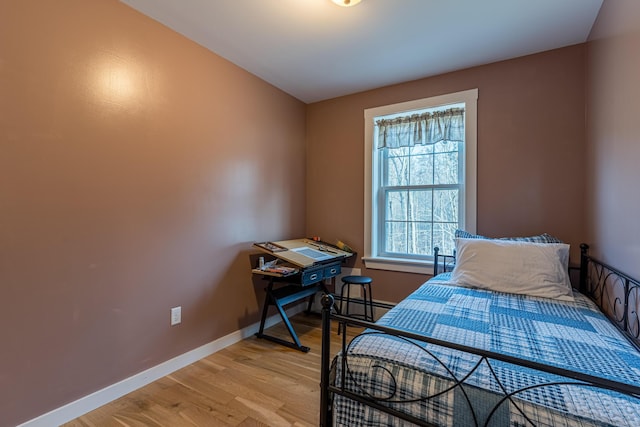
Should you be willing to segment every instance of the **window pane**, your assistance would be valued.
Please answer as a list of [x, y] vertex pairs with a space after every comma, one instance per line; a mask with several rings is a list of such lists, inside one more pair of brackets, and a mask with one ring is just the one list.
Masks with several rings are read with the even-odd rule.
[[387, 174], [384, 180], [386, 186], [395, 186], [408, 185], [409, 181], [409, 157], [403, 156], [401, 157], [387, 157], [386, 162], [386, 170]]
[[455, 245], [454, 238], [455, 230], [457, 227], [457, 223], [435, 223], [433, 226], [433, 246], [431, 249], [436, 246], [440, 248], [440, 253], [446, 255], [452, 255], [454, 251]]
[[386, 219], [390, 221], [407, 221], [408, 205], [408, 196], [406, 191], [386, 191]]
[[434, 144], [425, 144], [423, 145], [416, 145], [412, 147], [410, 147], [410, 155], [430, 154], [434, 152]]
[[408, 219], [411, 221], [432, 221], [433, 211], [432, 200], [433, 190], [414, 190], [409, 192], [409, 204]]
[[399, 147], [395, 148], [386, 148], [388, 157], [404, 157], [410, 155], [410, 147]]
[[418, 155], [410, 157], [410, 185], [428, 185], [433, 184], [433, 155]]
[[432, 230], [432, 226], [430, 223], [414, 222], [408, 224], [408, 253], [416, 255], [433, 255]]
[[458, 152], [454, 152], [452, 153], [443, 153], [434, 155], [434, 167], [435, 171], [434, 175], [434, 184], [458, 184]]
[[457, 223], [458, 219], [458, 192], [457, 188], [452, 190], [434, 190], [433, 205], [433, 222], [446, 222]]
[[386, 222], [385, 227], [385, 251], [393, 253], [406, 253], [407, 249], [406, 242], [407, 224], [404, 222]]
[[439, 141], [438, 143], [434, 144], [434, 153], [451, 152], [458, 151], [458, 142], [448, 141]]

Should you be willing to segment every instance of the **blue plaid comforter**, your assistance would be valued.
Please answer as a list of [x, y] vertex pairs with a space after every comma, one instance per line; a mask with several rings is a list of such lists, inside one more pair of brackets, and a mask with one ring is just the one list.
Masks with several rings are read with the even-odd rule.
[[[367, 331], [354, 339], [347, 351], [344, 387], [357, 394], [372, 397], [384, 405], [438, 426], [629, 426], [640, 427], [640, 400], [617, 393], [590, 387], [556, 384], [535, 388], [538, 384], [565, 382], [566, 378], [493, 360], [479, 362], [480, 356]], [[575, 303], [466, 288], [448, 284], [443, 274], [427, 282], [380, 319], [377, 323], [451, 342], [513, 356], [635, 385], [640, 384], [640, 354], [601, 313], [593, 303], [581, 294], [575, 293]], [[374, 409], [340, 396], [334, 396], [334, 421], [337, 426], [388, 426], [411, 425]], [[343, 370], [342, 360], [339, 355], [336, 359], [336, 384], [340, 386]], [[506, 393], [513, 393], [513, 398], [502, 401]], [[454, 386], [461, 380], [463, 386]]]

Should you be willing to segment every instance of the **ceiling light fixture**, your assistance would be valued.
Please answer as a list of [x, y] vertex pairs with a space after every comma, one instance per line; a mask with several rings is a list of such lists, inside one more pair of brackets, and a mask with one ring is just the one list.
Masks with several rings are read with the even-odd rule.
[[356, 5], [362, 1], [360, 0], [332, 0], [332, 2], [340, 6], [347, 7], [355, 6]]

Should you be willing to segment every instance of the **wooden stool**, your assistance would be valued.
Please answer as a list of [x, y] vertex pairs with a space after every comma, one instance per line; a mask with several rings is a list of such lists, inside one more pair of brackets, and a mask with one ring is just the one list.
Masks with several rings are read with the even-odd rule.
[[[372, 278], [365, 276], [346, 276], [342, 278], [343, 284], [341, 290], [341, 295], [340, 312], [342, 315], [349, 316], [349, 306], [351, 302], [350, 293], [351, 285], [358, 285], [362, 288], [364, 310], [364, 314], [351, 314], [352, 317], [358, 317], [364, 319], [362, 320], [373, 322], [374, 320], [374, 316], [371, 286]], [[345, 296], [345, 286], [346, 288], [346, 299]], [[342, 307], [346, 304], [345, 309]]]

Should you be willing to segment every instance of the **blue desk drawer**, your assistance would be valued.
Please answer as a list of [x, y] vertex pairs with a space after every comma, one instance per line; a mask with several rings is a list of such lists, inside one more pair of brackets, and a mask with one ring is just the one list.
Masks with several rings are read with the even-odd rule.
[[316, 268], [312, 269], [308, 269], [302, 272], [301, 282], [302, 286], [310, 285], [311, 284], [316, 283], [324, 279], [324, 268]]
[[339, 264], [336, 264], [325, 267], [324, 272], [323, 271], [324, 278], [331, 278], [336, 276], [340, 274], [341, 272], [341, 265]]

